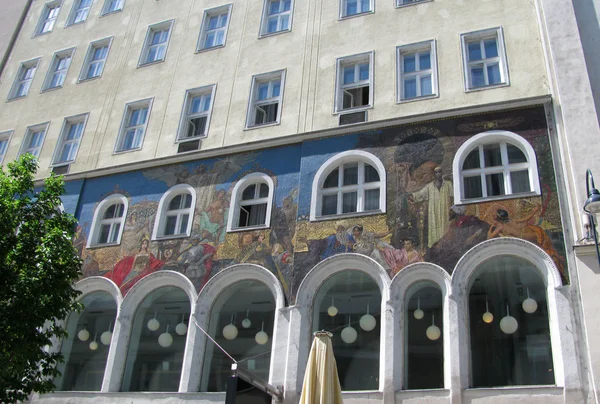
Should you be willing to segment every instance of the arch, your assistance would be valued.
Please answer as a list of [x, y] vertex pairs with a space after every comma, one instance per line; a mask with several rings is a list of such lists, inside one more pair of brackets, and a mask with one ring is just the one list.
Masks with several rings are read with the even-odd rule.
[[421, 263], [414, 263], [407, 266], [397, 273], [392, 280], [390, 286], [393, 303], [403, 302], [407, 291], [413, 284], [422, 281], [428, 281], [434, 283], [441, 289], [443, 296], [449, 295], [451, 279], [450, 274], [441, 267], [432, 263], [423, 262]]
[[[187, 184], [176, 184], [164, 193], [160, 199], [154, 224], [152, 235], [152, 241], [159, 239], [178, 237], [190, 237], [196, 204], [196, 193], [193, 187]], [[191, 199], [191, 203], [189, 208], [182, 208], [178, 210], [181, 215], [190, 215], [187, 219], [187, 224], [184, 232], [180, 233], [165, 235], [166, 219], [167, 212], [169, 211], [169, 204], [175, 197], [184, 194], [190, 195]]]
[[[89, 235], [86, 248], [88, 248], [99, 245], [120, 245], [122, 235], [124, 228], [124, 222], [127, 215], [128, 207], [128, 200], [123, 194], [114, 194], [105, 198], [99, 203], [94, 212], [91, 228], [90, 235]], [[122, 203], [124, 205], [122, 215], [118, 218], [111, 219], [114, 223], [119, 225], [117, 232], [115, 241], [111, 242], [101, 243], [99, 241], [101, 226], [103, 223], [103, 217], [108, 208], [118, 203]], [[111, 226], [111, 232], [113, 231]]]
[[541, 194], [538, 172], [536, 155], [534, 150], [529, 142], [519, 135], [508, 131], [495, 130], [480, 133], [470, 138], [462, 144], [456, 153], [453, 162], [454, 193], [454, 197], [457, 204], [473, 202], [483, 198], [476, 198], [468, 199], [464, 197], [464, 185], [462, 179], [462, 175], [463, 165], [469, 153], [481, 145], [497, 143], [506, 143], [517, 147], [526, 155], [528, 166], [531, 192], [537, 195]]
[[123, 300], [123, 297], [117, 285], [111, 280], [107, 278], [98, 276], [93, 276], [84, 279], [78, 282], [74, 285], [75, 289], [79, 290], [81, 294], [78, 299], [80, 299], [89, 294], [95, 292], [101, 291], [109, 293], [115, 300], [118, 308], [120, 307]]
[[[358, 162], [368, 163], [377, 170], [379, 177], [378, 185], [379, 193], [379, 209], [372, 211], [386, 213], [386, 171], [384, 166], [378, 157], [368, 152], [360, 150], [350, 150], [339, 153], [333, 156], [320, 166], [315, 175], [313, 180], [312, 187], [310, 213], [310, 220], [312, 221], [322, 216], [321, 211], [322, 207], [322, 203], [320, 195], [324, 182], [329, 174], [336, 168], [339, 167], [345, 163]], [[357, 211], [356, 213], [365, 212], [364, 208]], [[373, 189], [378, 187], [375, 184]]]
[[[229, 213], [227, 223], [227, 231], [241, 229], [245, 230], [259, 228], [269, 228], [270, 226], [272, 208], [274, 192], [274, 180], [268, 175], [261, 172], [254, 172], [245, 176], [236, 183], [232, 191], [231, 201], [233, 201], [233, 209], [229, 209]], [[239, 222], [242, 194], [247, 187], [254, 184], [266, 184], [269, 189], [267, 198], [263, 197], [252, 198], [253, 204], [266, 203], [265, 223], [261, 225], [239, 226], [235, 224]]]

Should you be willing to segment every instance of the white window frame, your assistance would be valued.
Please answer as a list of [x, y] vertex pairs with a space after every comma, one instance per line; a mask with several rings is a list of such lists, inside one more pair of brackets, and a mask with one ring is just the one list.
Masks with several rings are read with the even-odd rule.
[[[190, 237], [193, 223], [196, 204], [196, 193], [193, 187], [187, 184], [177, 184], [165, 192], [162, 196], [159, 202], [156, 218], [154, 222], [152, 237], [152, 241], [158, 240], [188, 237]], [[179, 217], [187, 212], [189, 215], [186, 232], [181, 234], [169, 235], [165, 235], [166, 217], [171, 200], [175, 197], [184, 194], [190, 194], [192, 199], [190, 208], [181, 209], [176, 212], [179, 220]]]
[[261, 18], [259, 37], [264, 37], [292, 31], [292, 23], [294, 8], [294, 0], [290, 0], [290, 9], [287, 11], [283, 11], [273, 15], [276, 16], [278, 28], [280, 27], [281, 21], [281, 17], [287, 15], [288, 17], [288, 27], [285, 29], [279, 29], [273, 32], [268, 32], [269, 14], [270, 6], [271, 2], [276, 1], [281, 1], [283, 5], [283, 0], [264, 0], [263, 5], [263, 12]]
[[[36, 58], [21, 63], [14, 80], [10, 90], [8, 100], [19, 99], [27, 96], [31, 88], [31, 85], [35, 77], [39, 64], [41, 58]], [[17, 91], [22, 83], [27, 83], [27, 89], [23, 95], [17, 95]], [[30, 78], [26, 79], [23, 78], [24, 73], [30, 68], [34, 68]]]
[[[141, 150], [144, 140], [151, 112], [153, 102], [153, 98], [144, 99], [132, 102], [126, 104], [121, 124], [119, 131], [119, 135], [116, 143], [114, 152], [115, 154]], [[139, 146], [127, 149], [123, 149], [123, 142], [125, 138], [125, 134], [127, 130], [132, 128], [143, 129], [140, 141], [139, 142]], [[147, 108], [148, 110], [145, 122], [141, 125], [127, 126], [132, 112], [142, 108]]]
[[[78, 82], [93, 80], [101, 77], [103, 73], [110, 51], [112, 43], [114, 36], [94, 41], [89, 44], [81, 71], [80, 72]], [[102, 63], [102, 66], [98, 75], [91, 77], [86, 77], [90, 67], [93, 63], [97, 64]], [[94, 61], [92, 59], [94, 54], [96, 50], [107, 46], [107, 52], [105, 58]]]
[[[57, 20], [60, 14], [62, 6], [62, 0], [55, 0], [44, 4], [38, 23], [36, 26], [34, 36], [38, 36], [51, 33], [56, 25]], [[55, 8], [59, 8], [54, 17], [49, 16], [52, 10], [57, 9]], [[46, 24], [47, 23], [51, 23], [51, 27], [47, 30], [43, 30]]]
[[[333, 156], [320, 166], [313, 179], [310, 212], [310, 221], [330, 219], [338, 219], [341, 217], [348, 217], [386, 213], [386, 170], [379, 158], [372, 154], [361, 150], [352, 150], [339, 153]], [[329, 174], [334, 170], [346, 164], [355, 162], [362, 163], [367, 163], [377, 170], [379, 177], [379, 181], [366, 184], [360, 184], [360, 169], [361, 165], [359, 163], [359, 184], [355, 185], [339, 186], [335, 188], [328, 189], [327, 193], [332, 192], [338, 192], [338, 211], [342, 200], [339, 195], [344, 192], [351, 191], [357, 191], [357, 212], [335, 214], [322, 216], [322, 206], [323, 184]], [[363, 190], [379, 189], [379, 210], [364, 211]], [[341, 182], [343, 178], [343, 174], [341, 169], [338, 174]]]
[[[231, 3], [225, 5], [205, 10], [204, 12], [196, 50], [196, 52], [202, 52], [225, 47], [226, 45], [228, 31], [230, 24], [232, 13], [233, 4]], [[227, 22], [225, 26], [218, 29], [223, 30], [223, 43], [219, 45], [215, 45], [210, 47], [206, 47], [204, 46], [208, 30], [208, 26], [210, 18], [222, 14], [227, 12]]]
[[[436, 40], [431, 40], [413, 44], [398, 46], [397, 48], [397, 102], [400, 103], [439, 97], [437, 60]], [[418, 54], [424, 51], [429, 51], [430, 55], [430, 69], [418, 70], [408, 73], [403, 73], [404, 65], [404, 56], [409, 55]], [[417, 96], [409, 98], [404, 98], [404, 78], [407, 76], [413, 76], [417, 78]], [[420, 80], [420, 76], [431, 75], [432, 94], [421, 95]], [[419, 57], [415, 58], [416, 67], [419, 68]]]
[[[46, 138], [50, 122], [46, 122], [44, 123], [28, 126], [19, 151], [19, 156], [29, 153], [36, 157], [38, 160], [41, 153], [42, 148]], [[44, 131], [40, 145], [36, 147], [31, 147], [31, 138], [34, 133], [38, 133]]]
[[[233, 201], [233, 206], [229, 210], [227, 225], [227, 232], [242, 231], [256, 229], [264, 229], [270, 227], [273, 200], [274, 196], [274, 180], [268, 175], [261, 172], [255, 172], [247, 175], [238, 181], [235, 185], [232, 191], [231, 201]], [[246, 226], [242, 227], [238, 226], [240, 209], [242, 205], [241, 199], [244, 189], [253, 184], [266, 184], [269, 188], [269, 193], [266, 198], [254, 199], [248, 201], [250, 205], [254, 205], [266, 203], [267, 205], [265, 221], [264, 225], [252, 226]]]
[[375, 11], [375, 0], [369, 0], [369, 10], [363, 11], [361, 5], [361, 0], [357, 0], [357, 9], [361, 10], [354, 14], [346, 14], [348, 0], [339, 0], [339, 18], [340, 20], [374, 13]]
[[[14, 132], [13, 130], [7, 130], [9, 131], [4, 131], [0, 132], [0, 160], [0, 164], [2, 164], [6, 155], [8, 148], [10, 145], [11, 139]], [[5, 142], [6, 140], [6, 147], [4, 148], [1, 146], [3, 142]]]
[[[373, 107], [374, 79], [374, 51], [337, 58], [336, 63], [336, 78], [335, 87], [334, 114], [335, 114], [365, 110]], [[361, 87], [365, 87], [365, 84], [369, 89], [369, 104], [356, 107], [347, 108], [343, 109], [343, 92], [348, 89], [352, 89]], [[343, 84], [343, 68], [353, 64], [356, 68], [360, 64], [364, 63], [367, 60], [369, 64], [369, 79], [360, 81], [360, 80], [350, 84]]]
[[[151, 25], [148, 27], [140, 57], [138, 63], [138, 67], [149, 65], [161, 62], [163, 62], [166, 58], [174, 24], [174, 19], [165, 21]], [[167, 30], [167, 37], [165, 41], [155, 45], [151, 44], [152, 39], [155, 33], [164, 31]], [[148, 60], [151, 48], [158, 48], [156, 49], [164, 48], [164, 56], [155, 60]]]
[[[54, 167], [68, 165], [74, 162], [77, 158], [78, 150], [86, 128], [89, 113], [85, 113], [65, 118], [61, 129], [61, 133], [54, 153], [52, 166]], [[84, 123], [79, 138], [71, 140], [65, 140], [73, 124]], [[63, 161], [58, 161], [62, 153], [62, 150], [67, 144], [74, 145], [75, 151], [72, 159]]]
[[[453, 161], [454, 195], [455, 204], [468, 204], [482, 201], [506, 199], [518, 197], [519, 198], [535, 195], [541, 195], [536, 155], [530, 143], [520, 136], [514, 133], [506, 131], [488, 131], [476, 135], [467, 140], [457, 151]], [[468, 174], [473, 174], [480, 173], [482, 180], [482, 194], [485, 196], [478, 198], [465, 198], [464, 189], [464, 173], [462, 169], [466, 157], [474, 150], [490, 144], [510, 144], [520, 149], [528, 160], [527, 163], [508, 164], [506, 153], [506, 145], [501, 151], [504, 165], [495, 167], [490, 167], [466, 170]], [[511, 192], [510, 171], [520, 171], [526, 168], [529, 172], [530, 188], [532, 192], [514, 193]], [[506, 195], [486, 196], [485, 175], [492, 173], [503, 173]], [[484, 161], [480, 150], [480, 165]]]
[[[489, 29], [461, 34], [460, 39], [462, 52], [464, 84], [465, 92], [475, 91], [506, 86], [510, 85], [510, 80], [504, 40], [503, 31], [502, 27], [497, 27]], [[468, 43], [474, 41], [481, 41], [492, 38], [496, 39], [497, 48], [498, 52], [498, 56], [493, 58], [485, 58], [479, 61], [469, 62], [468, 55]], [[486, 84], [482, 86], [473, 86], [471, 83], [471, 65], [483, 65], [484, 76]], [[502, 82], [494, 84], [489, 84], [487, 73], [487, 65], [498, 64]]]
[[[79, 24], [86, 22], [90, 12], [92, 5], [93, 7], [94, 0], [90, 0], [90, 5], [86, 7], [81, 7], [81, 3], [86, 0], [75, 0], [72, 6], [68, 17], [65, 26], [66, 27]], [[79, 11], [84, 11], [85, 15], [81, 21], [75, 21], [75, 20]]]
[[[95, 209], [92, 222], [91, 229], [86, 248], [101, 246], [105, 246], [120, 245], [128, 209], [128, 200], [123, 194], [113, 194], [102, 200]], [[100, 235], [101, 228], [103, 224], [111, 224], [111, 231], [115, 223], [120, 223], [119, 229], [116, 242], [110, 243], [99, 243], [98, 239]], [[123, 215], [119, 218], [111, 219], [103, 219], [104, 214], [109, 207], [115, 204], [122, 204], [124, 205]]]
[[[214, 103], [214, 99], [216, 92], [216, 84], [204, 86], [193, 89], [187, 90], [185, 94], [183, 106], [175, 143], [181, 143], [195, 140], [205, 138], [207, 137]], [[211, 95], [208, 111], [203, 111], [196, 113], [189, 113], [189, 109], [191, 105], [191, 102], [196, 96]], [[191, 124], [191, 119], [201, 118], [202, 117], [206, 117], [205, 129], [203, 134], [198, 136], [187, 137], [188, 129]]]
[[396, 8], [397, 8], [414, 5], [417, 4], [429, 2], [434, 1], [432, 0], [396, 0]]
[[[286, 69], [265, 73], [252, 76], [250, 96], [248, 105], [245, 129], [250, 129], [280, 124], [282, 111], [285, 83]], [[278, 102], [276, 121], [271, 122], [255, 124], [256, 109], [264, 105], [272, 105]], [[278, 79], [280, 82], [280, 91], [278, 96], [274, 97], [270, 97], [264, 100], [257, 101], [259, 85], [266, 82], [271, 82]], [[272, 87], [269, 83], [269, 94], [272, 94]]]
[[[42, 88], [42, 92], [50, 90], [62, 88], [66, 80], [70, 66], [72, 62], [76, 47], [71, 48], [55, 52], [53, 56], [44, 81]], [[62, 75], [63, 77], [62, 81], [59, 85], [51, 86], [53, 79], [55, 75]], [[67, 66], [59, 70], [58, 67], [60, 62], [65, 58], [69, 59]]]
[[[125, 0], [105, 0], [102, 9], [100, 17], [101, 16], [108, 15], [114, 13], [119, 12], [123, 10], [125, 4]], [[109, 10], [110, 6], [111, 5], [113, 1], [118, 2], [119, 6], [113, 10]]]

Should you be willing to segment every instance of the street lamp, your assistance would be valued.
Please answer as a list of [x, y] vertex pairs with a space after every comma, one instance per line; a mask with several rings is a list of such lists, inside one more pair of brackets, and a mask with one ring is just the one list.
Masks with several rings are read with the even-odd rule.
[[[593, 232], [597, 255], [600, 264], [600, 250], [598, 244], [597, 234], [594, 219], [594, 215], [600, 212], [600, 193], [595, 187], [593, 176], [591, 170], [587, 169], [586, 174], [586, 189], [588, 197], [583, 207], [584, 211], [588, 214], [590, 221], [590, 225]], [[591, 183], [591, 191], [590, 188], [590, 181]]]

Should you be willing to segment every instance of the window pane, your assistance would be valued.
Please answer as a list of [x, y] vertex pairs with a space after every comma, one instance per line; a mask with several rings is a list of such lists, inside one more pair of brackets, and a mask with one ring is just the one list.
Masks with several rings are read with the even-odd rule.
[[322, 199], [322, 214], [323, 216], [337, 214], [337, 194], [333, 194], [335, 195], [324, 195]]
[[348, 193], [343, 193], [343, 200], [342, 213], [346, 213], [357, 212], [357, 192], [350, 192]]
[[190, 119], [189, 122], [187, 137], [196, 137], [205, 135], [206, 131], [207, 117], [200, 117], [198, 118]]
[[413, 72], [416, 70], [416, 58], [415, 60], [416, 55], [415, 54], [411, 54], [409, 55], [405, 55], [403, 59], [403, 61], [404, 73], [408, 73]]
[[365, 12], [370, 11], [370, 0], [361, 0], [361, 12]]
[[279, 12], [280, 5], [280, 1], [278, 0], [276, 1], [271, 1], [269, 9], [269, 14], [275, 14]]
[[421, 96], [424, 96], [433, 94], [432, 87], [431, 79], [431, 75], [421, 76], [421, 83], [420, 81], [421, 87]]
[[412, 77], [404, 80], [404, 98], [407, 99], [413, 98], [417, 96], [417, 87], [416, 78]]
[[280, 80], [270, 82], [272, 83], [272, 93], [271, 97], [278, 97], [280, 94], [280, 90], [281, 84]]
[[291, 0], [283, 0], [283, 10], [285, 11], [289, 11], [291, 6]]
[[349, 84], [355, 82], [354, 75], [354, 71], [355, 69], [353, 64], [352, 66], [348, 66], [343, 68], [343, 84]]
[[267, 32], [270, 33], [277, 32], [278, 28], [278, 19], [277, 17], [273, 17], [268, 19]]
[[266, 219], [267, 203], [263, 204], [251, 205], [245, 207], [249, 213], [248, 220], [248, 226], [257, 226], [266, 224]]
[[484, 167], [488, 167], [501, 166], [502, 164], [500, 144], [493, 144], [491, 145], [483, 145], [484, 163]]
[[352, 163], [350, 164], [344, 164], [343, 169], [343, 184], [344, 186], [349, 185], [354, 185], [358, 184], [358, 163]]
[[109, 224], [105, 224], [101, 226], [100, 230], [100, 234], [98, 239], [98, 243], [101, 244], [105, 244], [109, 242], [109, 238], [111, 225]]
[[172, 235], [176, 234], [176, 230], [177, 216], [167, 216], [166, 218], [164, 235]]
[[481, 168], [480, 163], [479, 148], [477, 148], [469, 153], [466, 158], [463, 164], [463, 168], [464, 170], [468, 169], [472, 169]]
[[509, 144], [507, 144], [507, 149], [508, 159], [510, 164], [521, 163], [526, 163], [527, 159], [523, 152], [517, 147], [513, 145]]
[[242, 200], [248, 200], [255, 199], [255, 196], [256, 184], [251, 184], [245, 188], [242, 194]]
[[365, 178], [364, 182], [367, 183], [380, 181], [380, 178], [378, 173], [376, 169], [370, 165], [365, 163]]
[[358, 0], [346, 0], [346, 15], [353, 15], [358, 13]]
[[470, 61], [474, 61], [481, 60], [482, 58], [480, 42], [478, 41], [474, 41], [476, 42], [472, 42], [468, 43], [468, 60]]
[[529, 170], [522, 170], [520, 171], [510, 172], [511, 181], [512, 193], [517, 193], [530, 192], [531, 190], [530, 185]]
[[287, 30], [289, 27], [289, 15], [284, 15], [280, 17], [281, 24], [280, 25], [280, 30]]
[[420, 70], [424, 70], [432, 68], [431, 67], [430, 52], [422, 52], [424, 53], [420, 53]]
[[504, 180], [504, 175], [501, 173], [497, 173], [495, 174], [490, 174], [486, 175], [486, 182], [487, 196], [505, 195]]
[[463, 181], [464, 187], [464, 194], [466, 199], [479, 198], [483, 196], [482, 189], [481, 180], [481, 176], [475, 176], [473, 177], [465, 177]]
[[182, 208], [182, 199], [184, 195], [182, 194], [178, 195], [177, 195], [171, 199], [168, 210], [177, 210], [181, 208]]
[[471, 83], [472, 87], [477, 87], [484, 86], [486, 85], [485, 80], [483, 67], [481, 66], [475, 66], [477, 67], [473, 67], [470, 69], [471, 75]]
[[489, 39], [484, 41], [485, 56], [486, 58], [490, 58], [497, 57], [498, 55], [497, 43], [495, 38], [491, 39]]
[[501, 83], [502, 82], [500, 70], [498, 63], [493, 65], [488, 65], [487, 67], [488, 79], [490, 85], [497, 84]]
[[368, 63], [364, 63], [359, 65], [359, 80], [361, 81], [368, 80], [369, 78], [369, 65]]
[[323, 188], [333, 188], [338, 187], [339, 182], [338, 181], [339, 169], [337, 168], [331, 172], [326, 178], [324, 182]]
[[269, 188], [267, 184], [262, 183], [260, 186], [259, 196], [260, 198], [264, 198], [268, 197], [269, 192]]
[[377, 189], [367, 190], [365, 192], [365, 197], [364, 210], [367, 211], [378, 210], [379, 208], [380, 194], [380, 190], [378, 187]]
[[180, 223], [179, 228], [178, 228], [176, 233], [179, 234], [184, 234], [186, 233], [189, 220], [189, 214], [182, 214], [184, 215], [180, 215]]
[[260, 100], [264, 100], [268, 98], [268, 92], [269, 84], [267, 83], [260, 83], [258, 89], [258, 95], [257, 99]]

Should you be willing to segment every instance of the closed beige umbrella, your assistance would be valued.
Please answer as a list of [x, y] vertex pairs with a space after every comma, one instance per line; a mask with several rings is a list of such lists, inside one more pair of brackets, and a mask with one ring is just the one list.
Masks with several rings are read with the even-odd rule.
[[332, 333], [323, 331], [313, 333], [315, 337], [313, 341], [308, 361], [303, 383], [302, 392], [299, 404], [343, 404], [341, 389], [338, 376], [337, 367], [331, 341]]

